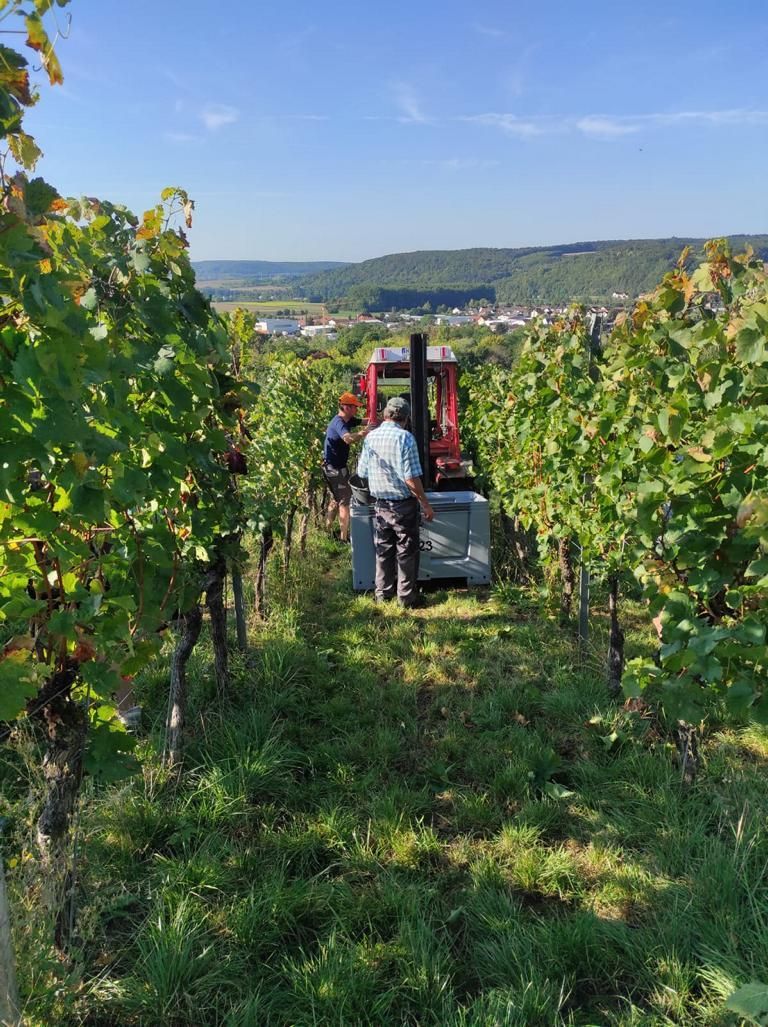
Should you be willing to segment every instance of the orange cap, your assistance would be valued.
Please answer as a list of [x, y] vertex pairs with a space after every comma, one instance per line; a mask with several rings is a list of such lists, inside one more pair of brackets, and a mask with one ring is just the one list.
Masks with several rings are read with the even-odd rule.
[[344, 392], [339, 398], [339, 405], [349, 405], [362, 406], [362, 403], [355, 395], [350, 392]]

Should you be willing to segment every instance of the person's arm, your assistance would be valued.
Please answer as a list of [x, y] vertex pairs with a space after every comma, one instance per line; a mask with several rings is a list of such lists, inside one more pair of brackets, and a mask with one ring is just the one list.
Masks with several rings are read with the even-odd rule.
[[366, 478], [368, 474], [369, 455], [370, 451], [369, 445], [364, 442], [357, 466], [357, 473], [360, 478]]
[[346, 432], [341, 435], [342, 440], [349, 445], [360, 440], [365, 438], [365, 437], [371, 429], [369, 427], [365, 427], [353, 433], [351, 432]]
[[355, 418], [349, 423], [352, 430], [348, 431], [343, 430], [340, 434], [341, 439], [348, 445], [365, 438], [372, 429], [372, 426], [363, 424], [359, 419]]
[[412, 495], [419, 501], [425, 521], [431, 521], [434, 516], [434, 511], [426, 496], [422, 481], [422, 471], [415, 437], [408, 432], [405, 437], [404, 467], [405, 471], [404, 481]]
[[434, 516], [434, 511], [429, 502], [424, 490], [421, 478], [418, 477], [414, 478], [406, 478], [405, 483], [412, 494], [419, 502], [421, 507], [424, 518], [428, 522], [433, 520]]

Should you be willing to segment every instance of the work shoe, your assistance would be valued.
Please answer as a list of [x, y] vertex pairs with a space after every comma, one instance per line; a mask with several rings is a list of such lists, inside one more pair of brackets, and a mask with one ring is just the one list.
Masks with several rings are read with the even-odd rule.
[[390, 596], [374, 595], [374, 602], [377, 604], [382, 604], [392, 602], [395, 596]]
[[425, 599], [422, 595], [419, 595], [414, 598], [409, 600], [405, 600], [398, 598], [398, 604], [405, 609], [420, 609], [426, 607], [427, 603]]

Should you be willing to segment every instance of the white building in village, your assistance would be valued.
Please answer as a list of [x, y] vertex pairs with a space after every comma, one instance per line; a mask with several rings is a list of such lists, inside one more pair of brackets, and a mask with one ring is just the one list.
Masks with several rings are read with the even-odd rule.
[[255, 323], [255, 332], [263, 334], [272, 334], [295, 335], [299, 334], [299, 323], [297, 319], [283, 318], [266, 318]]
[[333, 325], [307, 325], [301, 328], [301, 336], [308, 338], [324, 337], [330, 341], [336, 340], [338, 334], [335, 329], [335, 321]]
[[454, 327], [471, 323], [475, 320], [471, 315], [453, 314], [441, 314], [436, 316], [435, 321], [436, 325], [445, 325]]

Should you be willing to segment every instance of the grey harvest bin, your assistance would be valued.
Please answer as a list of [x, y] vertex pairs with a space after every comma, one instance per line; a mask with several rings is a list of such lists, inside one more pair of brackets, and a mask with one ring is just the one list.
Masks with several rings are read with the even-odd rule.
[[[432, 523], [422, 522], [420, 532], [420, 556], [419, 581], [425, 581], [446, 578], [465, 578], [468, 584], [478, 585], [490, 583], [490, 530], [488, 501], [473, 491], [427, 492], [429, 500], [436, 514]], [[351, 507], [351, 530], [353, 585], [355, 591], [373, 590], [375, 582], [375, 557], [373, 541], [373, 506], [353, 500]]]

